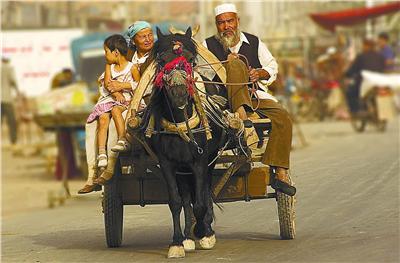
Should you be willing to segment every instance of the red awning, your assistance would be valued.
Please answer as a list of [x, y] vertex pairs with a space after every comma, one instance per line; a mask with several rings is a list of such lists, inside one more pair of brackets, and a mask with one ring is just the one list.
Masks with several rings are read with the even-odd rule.
[[368, 8], [363, 8], [351, 9], [333, 12], [327, 13], [309, 14], [312, 20], [324, 28], [331, 31], [335, 31], [335, 26], [350, 26], [355, 24], [360, 23], [368, 19], [400, 11], [400, 2], [396, 1], [391, 3], [386, 4], [372, 7]]

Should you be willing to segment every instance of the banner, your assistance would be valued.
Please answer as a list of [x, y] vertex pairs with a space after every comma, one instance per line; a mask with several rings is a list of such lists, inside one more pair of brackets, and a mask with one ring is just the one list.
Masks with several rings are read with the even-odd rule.
[[10, 58], [10, 63], [14, 66], [19, 90], [31, 97], [43, 94], [50, 90], [51, 80], [55, 74], [65, 68], [70, 68], [74, 70], [72, 64], [72, 60], [70, 44], [73, 39], [83, 35], [82, 29], [56, 29], [54, 30], [26, 30], [2, 31], [1, 37], [2, 45], [2, 57]]

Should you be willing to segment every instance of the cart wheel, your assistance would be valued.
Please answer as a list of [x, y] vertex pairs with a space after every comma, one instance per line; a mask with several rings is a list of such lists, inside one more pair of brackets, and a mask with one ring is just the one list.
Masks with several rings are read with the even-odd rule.
[[118, 176], [115, 174], [111, 180], [104, 185], [103, 207], [105, 227], [105, 231], [107, 246], [111, 248], [116, 247], [120, 247], [122, 242], [123, 224], [123, 206], [119, 190], [118, 183]]
[[[277, 190], [276, 194], [276, 198], [278, 210], [279, 221], [280, 229], [280, 233], [281, 239], [295, 239], [295, 196], [290, 196], [283, 193]], [[289, 178], [290, 182], [291, 182], [290, 176]]]

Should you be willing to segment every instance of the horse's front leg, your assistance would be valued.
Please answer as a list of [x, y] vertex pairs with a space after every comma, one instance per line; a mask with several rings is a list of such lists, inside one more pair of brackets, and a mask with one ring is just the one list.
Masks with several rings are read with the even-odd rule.
[[186, 252], [194, 251], [195, 249], [195, 243], [193, 238], [191, 234], [191, 230], [193, 223], [194, 225], [193, 209], [191, 203], [192, 198], [191, 197], [191, 192], [189, 178], [186, 177], [188, 176], [178, 176], [177, 179], [178, 187], [182, 198], [184, 211], [185, 223], [184, 234], [185, 238], [183, 242], [183, 245]]
[[[213, 231], [212, 226], [211, 227], [214, 218], [213, 203], [213, 201], [211, 193], [211, 181], [210, 181], [205, 190], [205, 194], [207, 199], [207, 211], [204, 220], [204, 224], [205, 230], [204, 237], [200, 240], [200, 244], [203, 249], [211, 249], [215, 246], [216, 242], [215, 232]], [[208, 180], [212, 180], [210, 175]]]
[[[211, 221], [208, 217], [206, 221], [206, 213], [207, 215], [209, 204], [210, 206], [211, 193], [209, 189], [209, 185], [210, 185], [207, 166], [207, 159], [203, 160], [199, 160], [193, 167], [193, 173], [195, 177], [196, 182], [195, 193], [194, 212], [196, 219], [196, 224], [194, 228], [194, 235], [200, 239], [200, 244], [202, 248], [206, 249], [210, 249], [214, 246], [216, 241], [214, 233], [211, 227]], [[211, 216], [212, 219], [212, 213]]]
[[212, 193], [212, 175], [215, 165], [215, 164], [208, 168], [208, 172], [206, 192], [206, 196], [208, 197], [207, 206], [207, 212], [205, 216], [206, 232], [208, 234], [213, 234], [215, 233], [212, 228], [212, 223], [214, 219], [214, 212], [213, 207], [214, 203]]
[[166, 160], [160, 159], [160, 166], [163, 172], [164, 177], [166, 181], [169, 195], [169, 207], [172, 215], [174, 232], [172, 242], [170, 246], [168, 254], [168, 258], [178, 258], [185, 257], [185, 253], [184, 248], [182, 243], [184, 239], [181, 228], [180, 223], [180, 215], [182, 208], [182, 199], [180, 196], [176, 180], [176, 169], [173, 164]]

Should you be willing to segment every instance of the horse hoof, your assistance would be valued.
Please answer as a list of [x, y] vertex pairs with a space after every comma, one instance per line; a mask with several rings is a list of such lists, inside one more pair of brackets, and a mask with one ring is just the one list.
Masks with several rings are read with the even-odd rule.
[[216, 239], [215, 234], [209, 237], [204, 237], [199, 241], [200, 245], [203, 249], [211, 249], [215, 246], [216, 242]]
[[185, 257], [185, 251], [183, 246], [170, 246], [169, 249], [168, 254], [168, 258], [181, 258]]
[[186, 252], [190, 252], [195, 251], [195, 242], [193, 240], [189, 239], [185, 239], [183, 242], [184, 250]]

